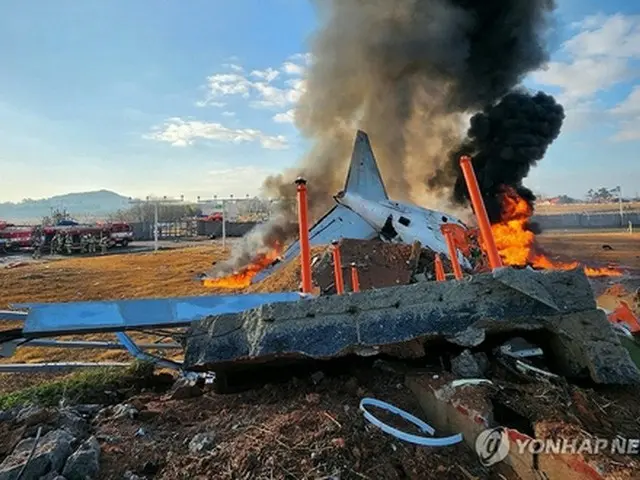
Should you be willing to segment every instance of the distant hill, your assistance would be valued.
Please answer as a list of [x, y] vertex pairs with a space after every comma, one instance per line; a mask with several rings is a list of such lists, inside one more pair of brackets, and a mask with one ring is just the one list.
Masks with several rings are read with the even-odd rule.
[[74, 218], [81, 220], [89, 218], [100, 219], [119, 210], [130, 208], [129, 198], [107, 190], [100, 190], [91, 192], [73, 193], [36, 200], [26, 199], [17, 203], [8, 202], [0, 203], [0, 220], [12, 222], [36, 222], [51, 214], [51, 208], [65, 210]]

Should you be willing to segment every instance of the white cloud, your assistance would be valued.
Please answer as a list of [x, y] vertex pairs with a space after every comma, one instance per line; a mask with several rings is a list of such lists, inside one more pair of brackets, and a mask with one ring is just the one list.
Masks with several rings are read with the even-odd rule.
[[640, 85], [636, 85], [626, 99], [611, 109], [611, 113], [617, 116], [620, 120], [620, 130], [614, 135], [613, 139], [617, 141], [629, 141], [640, 140]]
[[252, 129], [233, 129], [218, 123], [213, 123], [191, 120], [184, 120], [180, 118], [170, 118], [163, 126], [146, 137], [150, 139], [169, 143], [174, 146], [183, 147], [191, 144], [198, 139], [202, 139], [233, 143], [259, 142], [263, 148], [276, 150], [289, 148], [285, 136], [270, 136], [258, 130]]
[[277, 123], [294, 123], [295, 110], [293, 109], [288, 110], [288, 111], [274, 115], [272, 118]]
[[246, 98], [250, 95], [251, 83], [242, 75], [234, 73], [232, 74], [215, 74], [207, 78], [207, 84], [208, 92], [207, 96], [204, 100], [197, 103], [198, 106], [205, 106], [209, 105], [220, 106], [225, 106], [214, 100], [220, 96], [239, 95]]
[[598, 15], [589, 17], [573, 25], [581, 31], [564, 43], [562, 49], [569, 57], [568, 61], [550, 62], [546, 68], [533, 74], [534, 79], [540, 83], [561, 87], [564, 95], [571, 98], [588, 98], [602, 90], [607, 90], [616, 84], [630, 79], [637, 74], [630, 66], [630, 60], [640, 56], [640, 16], [626, 16], [618, 14], [610, 16]]
[[209, 106], [212, 107], [216, 107], [221, 108], [226, 106], [226, 102], [212, 101], [208, 99], [206, 99], [196, 102], [196, 106], [201, 107]]
[[583, 30], [565, 43], [564, 48], [570, 53], [577, 57], [598, 56], [627, 58], [640, 56], [640, 15], [628, 15], [616, 14], [608, 17], [601, 15], [589, 17], [582, 25]]
[[257, 78], [264, 80], [269, 83], [276, 79], [279, 75], [278, 71], [270, 67], [264, 70], [253, 70], [250, 75]]
[[312, 54], [310, 53], [296, 53], [298, 54], [290, 55], [289, 59], [296, 62], [300, 61], [304, 63], [306, 65], [310, 65], [312, 62]]
[[640, 115], [640, 85], [636, 85], [631, 92], [627, 98], [622, 102], [612, 109], [612, 113], [620, 115], [633, 115], [635, 116]]
[[229, 111], [226, 111], [222, 112], [222, 115], [228, 117], [233, 117], [237, 114], [235, 112]]
[[[534, 73], [531, 77], [539, 83], [559, 87], [561, 91], [559, 101], [564, 104], [567, 117], [567, 125], [574, 128], [587, 124], [594, 116], [603, 112], [595, 100], [598, 94], [609, 90], [617, 85], [634, 80], [640, 74], [633, 64], [640, 56], [640, 15], [627, 15], [618, 14], [607, 16], [599, 13], [571, 25], [578, 32], [563, 44], [562, 51], [568, 56], [568, 60], [550, 62], [544, 69]], [[630, 137], [627, 117], [622, 122], [623, 131], [616, 135], [616, 139], [626, 139]]]
[[298, 64], [291, 62], [286, 62], [282, 65], [282, 69], [286, 74], [291, 75], [302, 75], [304, 72], [305, 68], [302, 66]]
[[231, 69], [232, 70], [236, 72], [243, 72], [244, 70], [245, 69], [241, 66], [237, 64], [233, 63], [228, 63], [221, 65], [225, 68]]
[[602, 59], [586, 58], [578, 58], [569, 63], [561, 62], [550, 62], [544, 70], [539, 70], [533, 74], [534, 80], [540, 83], [560, 87], [563, 91], [563, 97], [576, 99], [590, 97], [600, 91], [608, 89], [630, 77], [630, 70], [626, 60], [619, 58], [606, 58]]
[[[257, 108], [284, 108], [297, 103], [304, 92], [306, 86], [305, 81], [300, 78], [289, 79], [278, 85], [272, 83], [279, 77], [279, 72], [270, 67], [263, 70], [254, 70], [247, 76], [239, 74], [215, 74], [207, 77], [207, 94], [205, 99], [197, 103], [198, 107], [210, 105], [225, 106], [218, 100], [222, 97], [239, 96], [250, 100], [250, 105]], [[248, 77], [253, 77], [260, 80], [254, 81]]]

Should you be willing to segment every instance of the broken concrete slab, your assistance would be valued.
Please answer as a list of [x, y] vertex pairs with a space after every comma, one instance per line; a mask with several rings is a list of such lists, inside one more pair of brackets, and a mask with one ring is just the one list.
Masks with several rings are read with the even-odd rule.
[[[338, 296], [327, 296], [294, 302], [269, 304], [237, 314], [210, 317], [192, 325], [186, 341], [185, 368], [195, 370], [209, 370], [220, 372], [244, 365], [269, 363], [281, 359], [326, 359], [353, 354], [372, 354], [402, 350], [403, 345], [445, 340], [470, 329], [484, 332], [485, 337], [495, 334], [522, 334], [536, 331], [552, 347], [570, 350], [571, 354], [562, 351], [554, 352], [558, 372], [572, 376], [590, 375], [594, 381], [602, 383], [640, 383], [640, 373], [620, 344], [603, 313], [598, 311], [587, 279], [582, 271], [531, 271], [515, 270], [496, 279], [493, 274], [478, 275], [462, 281], [427, 282]], [[616, 371], [608, 370], [598, 356], [605, 350]], [[424, 349], [413, 346], [404, 354], [417, 357], [424, 355]], [[531, 296], [526, 291], [527, 282], [518, 279], [519, 274], [535, 283]], [[582, 329], [566, 330], [571, 323], [585, 323]], [[607, 349], [590, 342], [603, 342]]]
[[28, 460], [36, 438], [28, 438], [21, 441], [10, 455], [6, 457], [0, 465], [0, 480], [10, 480], [16, 478], [21, 470], [27, 465], [22, 478], [39, 478], [51, 471], [59, 471], [72, 451], [71, 445], [76, 439], [65, 430], [54, 430], [40, 438], [32, 458]]

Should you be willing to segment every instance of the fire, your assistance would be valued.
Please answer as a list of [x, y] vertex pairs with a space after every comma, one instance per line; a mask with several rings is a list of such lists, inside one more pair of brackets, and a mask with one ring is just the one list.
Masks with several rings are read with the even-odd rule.
[[[505, 265], [516, 266], [530, 265], [535, 268], [542, 269], [551, 269], [570, 270], [580, 266], [580, 262], [560, 262], [552, 260], [541, 252], [536, 242], [535, 234], [529, 228], [528, 223], [533, 213], [532, 207], [511, 188], [506, 188], [502, 197], [502, 222], [492, 225], [492, 230], [499, 253]], [[621, 276], [622, 274], [619, 270], [610, 268], [595, 268], [584, 266], [585, 273], [589, 276]]]
[[252, 278], [264, 269], [270, 266], [280, 257], [281, 251], [281, 247], [276, 247], [267, 252], [257, 254], [252, 261], [252, 262], [238, 271], [228, 276], [217, 278], [208, 278], [203, 280], [203, 285], [207, 287], [216, 288], [238, 289], [248, 287], [251, 283]]

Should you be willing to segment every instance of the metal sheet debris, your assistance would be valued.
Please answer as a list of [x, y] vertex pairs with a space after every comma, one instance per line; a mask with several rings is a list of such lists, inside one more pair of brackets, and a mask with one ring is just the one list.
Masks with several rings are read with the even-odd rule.
[[204, 296], [158, 299], [145, 299], [114, 301], [80, 302], [49, 304], [25, 304], [15, 305], [16, 308], [29, 310], [23, 329], [24, 338], [50, 336], [66, 334], [121, 331], [138, 328], [179, 327], [187, 326], [192, 322], [211, 316], [241, 312], [267, 303], [290, 302], [301, 299], [301, 295], [296, 292], [281, 293], [213, 296]]

